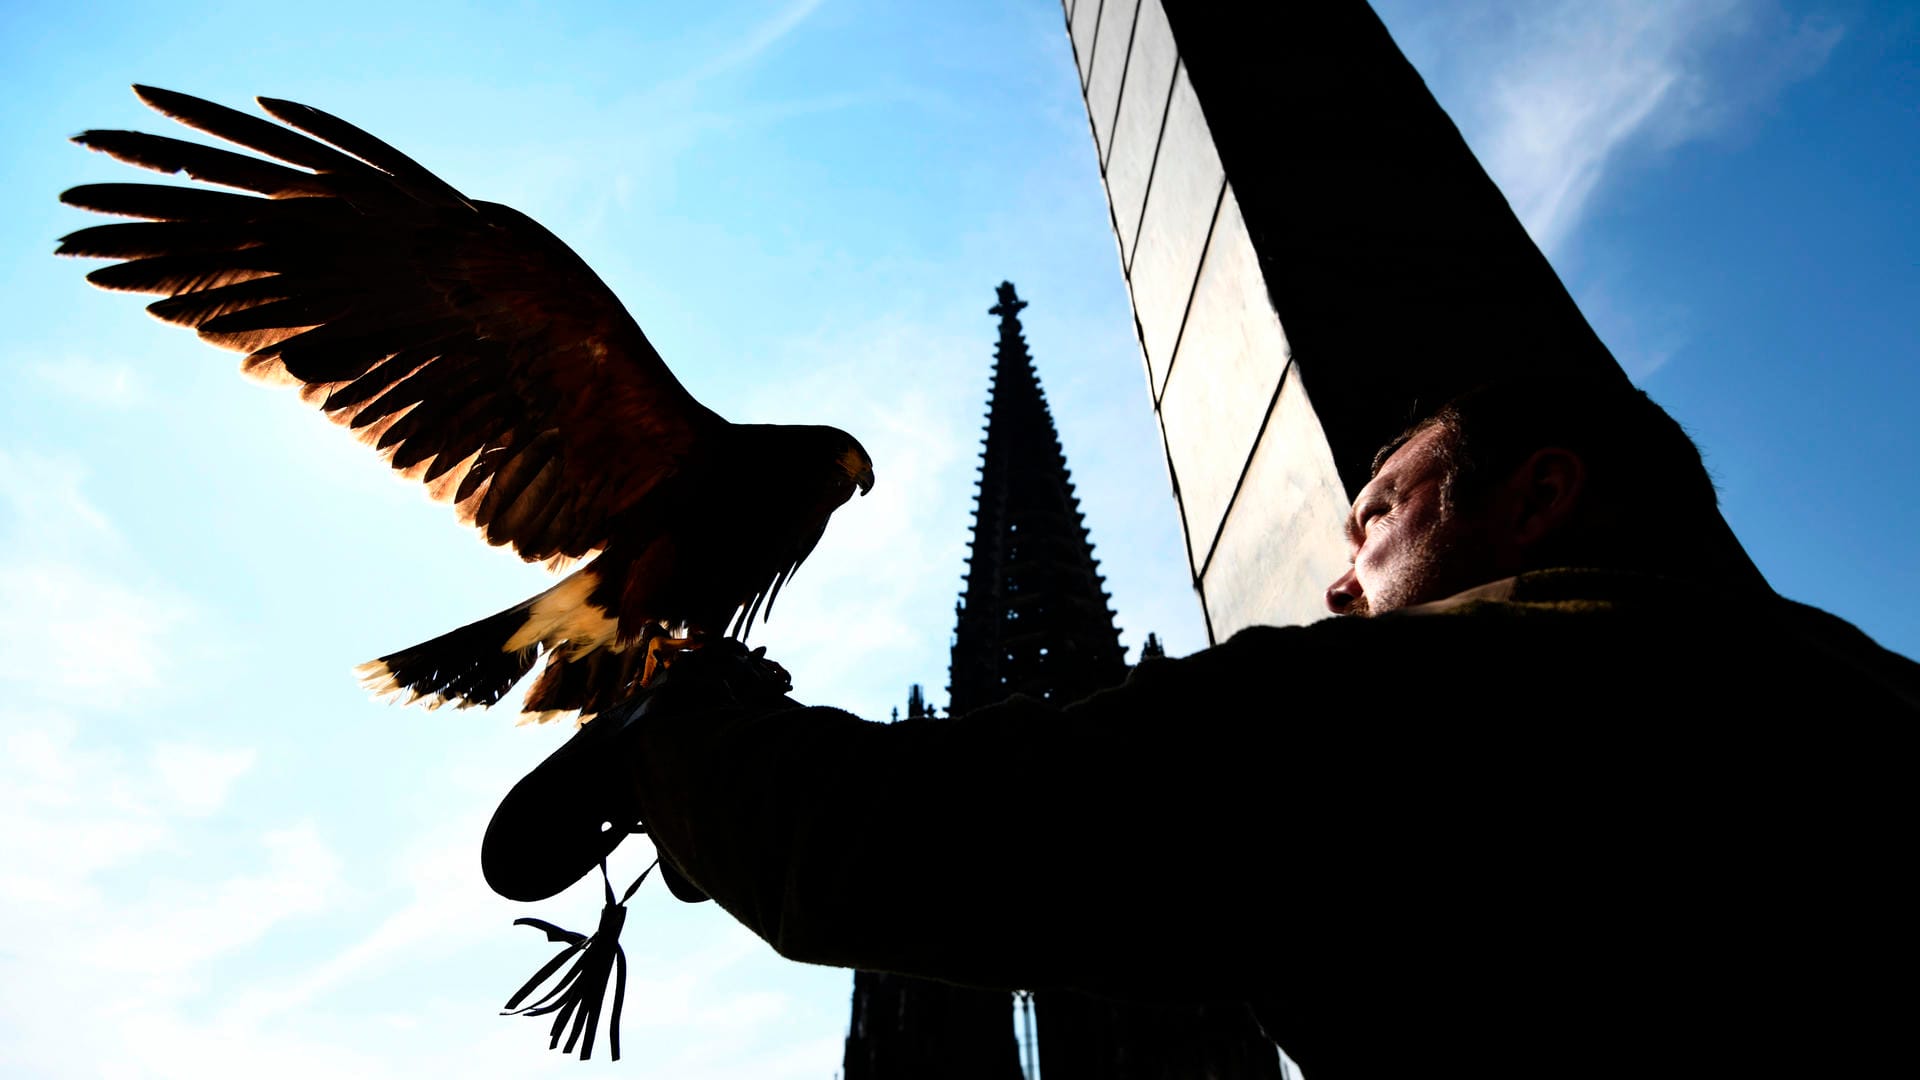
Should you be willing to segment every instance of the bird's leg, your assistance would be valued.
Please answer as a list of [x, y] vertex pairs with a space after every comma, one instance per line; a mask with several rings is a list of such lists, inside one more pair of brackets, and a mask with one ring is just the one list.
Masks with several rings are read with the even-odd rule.
[[649, 638], [640, 684], [641, 688], [650, 688], [670, 667], [673, 656], [695, 650], [703, 645], [708, 634], [692, 628], [684, 621], [664, 627], [660, 633]]

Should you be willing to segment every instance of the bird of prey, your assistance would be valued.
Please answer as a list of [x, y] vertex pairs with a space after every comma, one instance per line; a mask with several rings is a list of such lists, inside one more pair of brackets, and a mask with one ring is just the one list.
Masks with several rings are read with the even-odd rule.
[[552, 588], [506, 610], [361, 667], [369, 686], [437, 704], [493, 705], [545, 657], [523, 709], [541, 720], [578, 711], [584, 719], [623, 700], [651, 677], [659, 644], [745, 631], [814, 548], [834, 510], [873, 484], [872, 460], [854, 437], [833, 427], [729, 423], [686, 392], [616, 297], [575, 253], [535, 221], [504, 205], [470, 199], [392, 147], [330, 114], [285, 100], [256, 99], [275, 122], [179, 93], [136, 85], [142, 101], [177, 121], [273, 159], [133, 131], [87, 130], [74, 141], [130, 164], [236, 190], [116, 182], [73, 187], [61, 200], [82, 209], [142, 220], [89, 227], [62, 238], [59, 254], [124, 260], [88, 274], [102, 288], [161, 295], [147, 310], [219, 346], [245, 353], [242, 371], [264, 381], [286, 383], [498, 544], [554, 567], [593, 556]]

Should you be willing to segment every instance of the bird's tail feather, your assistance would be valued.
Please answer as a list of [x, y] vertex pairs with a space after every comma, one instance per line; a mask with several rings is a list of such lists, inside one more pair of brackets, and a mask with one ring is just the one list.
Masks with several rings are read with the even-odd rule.
[[644, 669], [647, 639], [662, 632], [650, 626], [644, 632], [637, 646], [624, 649], [598, 649], [571, 657], [559, 652], [550, 656], [547, 665], [528, 690], [523, 708], [529, 717], [542, 721], [577, 710], [582, 722], [628, 697], [639, 684]]
[[527, 623], [535, 605], [547, 593], [434, 638], [357, 667], [362, 683], [378, 695], [408, 694], [407, 702], [424, 699], [428, 709], [452, 702], [458, 707], [489, 706], [503, 698], [535, 665], [541, 652], [538, 640], [517, 648], [508, 647]]

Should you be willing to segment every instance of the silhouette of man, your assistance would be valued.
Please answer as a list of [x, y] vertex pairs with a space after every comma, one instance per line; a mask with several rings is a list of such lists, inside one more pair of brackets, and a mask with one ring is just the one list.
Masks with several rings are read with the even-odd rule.
[[1626, 386], [1532, 379], [1466, 395], [1383, 449], [1347, 523], [1353, 565], [1326, 591], [1335, 618], [1304, 627], [1255, 627], [1188, 658], [1143, 663], [1124, 685], [1063, 708], [1020, 698], [958, 718], [873, 725], [834, 709], [800, 707], [761, 682], [764, 664], [715, 652], [679, 670], [632, 725], [631, 771], [641, 819], [673, 868], [790, 958], [1005, 988], [1065, 988], [1134, 1001], [1244, 1001], [1312, 1080], [1427, 1074], [1505, 1076], [1862, 1075], [1897, 1031], [1892, 993], [1911, 966], [1907, 740], [1920, 705], [1920, 668], [1830, 615], [1776, 596], [1729, 541], [1697, 450], [1659, 407]]

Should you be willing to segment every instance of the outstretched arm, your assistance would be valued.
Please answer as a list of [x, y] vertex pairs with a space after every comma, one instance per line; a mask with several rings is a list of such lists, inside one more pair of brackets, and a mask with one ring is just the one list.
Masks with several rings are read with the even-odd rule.
[[837, 710], [781, 703], [702, 710], [652, 709], [639, 730], [633, 769], [644, 820], [667, 857], [719, 903], [789, 958], [1002, 987], [1070, 987], [1125, 995], [1241, 997], [1272, 976], [1276, 915], [1271, 887], [1289, 785], [1276, 783], [1278, 743], [1285, 736], [1268, 711], [1278, 664], [1305, 643], [1302, 631], [1266, 629], [1187, 659], [1150, 663], [1123, 686], [1062, 709], [1021, 698], [954, 719], [873, 724]]

